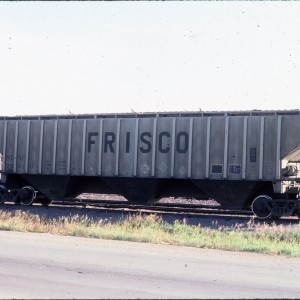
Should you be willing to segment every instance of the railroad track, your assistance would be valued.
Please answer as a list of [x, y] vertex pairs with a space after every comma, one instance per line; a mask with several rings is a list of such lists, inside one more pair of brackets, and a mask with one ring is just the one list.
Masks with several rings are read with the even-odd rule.
[[218, 220], [219, 225], [224, 223], [224, 226], [229, 226], [230, 220], [233, 220], [234, 224], [238, 223], [246, 226], [247, 222], [252, 218], [255, 218], [255, 221], [259, 223], [267, 223], [271, 224], [273, 223], [285, 225], [294, 224], [299, 224], [299, 220], [296, 216], [284, 217], [277, 219], [270, 218], [261, 220], [263, 219], [256, 218], [251, 210], [232, 210], [221, 208], [217, 205], [199, 204], [165, 203], [157, 203], [154, 205], [141, 205], [129, 203], [127, 201], [111, 200], [79, 199], [68, 199], [64, 201], [53, 201], [51, 205], [58, 208], [69, 207], [81, 207], [94, 209], [98, 209], [102, 212], [124, 213], [127, 214], [133, 213], [152, 214], [158, 214], [167, 218], [169, 216], [176, 219], [181, 219], [185, 218], [197, 220], [199, 218], [206, 223], [210, 221]]
[[242, 215], [249, 216], [253, 215], [252, 211], [248, 210], [234, 210], [222, 209], [215, 205], [184, 204], [164, 203], [158, 203], [154, 205], [144, 205], [128, 203], [127, 201], [108, 200], [74, 199], [68, 199], [63, 201], [53, 201], [51, 205], [62, 206], [72, 206], [91, 207], [113, 211], [119, 211], [142, 212], [165, 213], [179, 214], [198, 215], [204, 214], [215, 215], [213, 214], [222, 215]]
[[87, 216], [94, 219], [109, 219], [115, 221], [119, 220], [121, 215], [139, 214], [140, 213], [144, 215], [152, 214], [156, 214], [160, 216], [167, 222], [173, 223], [176, 220], [188, 220], [188, 224], [199, 225], [209, 228], [216, 228], [217, 225], [229, 229], [238, 224], [240, 228], [248, 229], [247, 225], [250, 220], [254, 218], [255, 223], [264, 223], [281, 225], [286, 226], [295, 225], [299, 224], [299, 220], [296, 216], [284, 217], [277, 219], [270, 218], [262, 220], [254, 217], [252, 211], [248, 210], [234, 210], [222, 209], [216, 205], [200, 204], [163, 203], [158, 203], [151, 206], [147, 205], [128, 204], [128, 201], [110, 200], [80, 199], [67, 199], [63, 201], [53, 201], [49, 207], [42, 206], [39, 202], [30, 206], [16, 205], [12, 202], [0, 205], [0, 209], [7, 210], [18, 210], [30, 212], [38, 215], [56, 218], [62, 216], [68, 216], [72, 215]]
[[[207, 216], [242, 217], [254, 217], [253, 213], [250, 209], [246, 210], [227, 209], [219, 207], [216, 203], [215, 205], [203, 204], [169, 203], [157, 203], [154, 205], [145, 205], [129, 203], [127, 200], [104, 200], [84, 198], [79, 199], [77, 198], [67, 198], [64, 200], [52, 200], [50, 208], [58, 207], [56, 208], [63, 207], [75, 207], [95, 208], [107, 212], [146, 213], [153, 213], [169, 215], [169, 214], [187, 217]], [[287, 216], [280, 219], [295, 219], [299, 220], [299, 218], [292, 216]], [[38, 199], [33, 205], [33, 207], [37, 207], [41, 205]], [[273, 221], [279, 218], [268, 218], [260, 220]], [[9, 204], [14, 204], [14, 201], [7, 201], [1, 205]], [[23, 207], [28, 207], [32, 205], [20, 205]]]

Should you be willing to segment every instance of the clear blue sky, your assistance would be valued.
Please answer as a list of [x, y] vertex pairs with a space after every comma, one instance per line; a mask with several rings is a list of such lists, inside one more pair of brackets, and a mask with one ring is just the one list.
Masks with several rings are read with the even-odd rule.
[[166, 111], [229, 110], [262, 109], [300, 109], [300, 2], [246, 2], [240, 1], [226, 2], [34, 2], [0, 2], [0, 87], [1, 115], [8, 115], [88, 113]]

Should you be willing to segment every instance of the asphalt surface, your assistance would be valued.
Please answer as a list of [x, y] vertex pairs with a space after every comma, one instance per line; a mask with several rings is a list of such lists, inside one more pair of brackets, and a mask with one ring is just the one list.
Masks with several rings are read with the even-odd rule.
[[0, 298], [57, 299], [83, 298], [120, 299], [136, 298], [175, 299], [199, 298], [203, 299], [214, 298], [220, 299], [263, 298], [279, 299], [286, 298], [300, 298], [300, 259], [244, 253], [240, 253], [164, 245], [157, 245], [129, 242], [101, 240], [43, 234], [0, 231]]

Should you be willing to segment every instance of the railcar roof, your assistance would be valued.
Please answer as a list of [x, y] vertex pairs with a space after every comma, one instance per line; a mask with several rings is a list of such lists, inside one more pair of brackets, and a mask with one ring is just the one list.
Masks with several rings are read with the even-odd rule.
[[31, 120], [64, 119], [85, 119], [118, 118], [132, 118], [167, 117], [196, 117], [219, 116], [261, 116], [284, 115], [300, 115], [300, 109], [295, 109], [293, 110], [265, 110], [231, 111], [195, 111], [173, 112], [159, 112], [121, 113], [107, 113], [85, 114], [77, 114], [37, 115], [31, 115], [9, 116], [0, 116], [0, 120]]

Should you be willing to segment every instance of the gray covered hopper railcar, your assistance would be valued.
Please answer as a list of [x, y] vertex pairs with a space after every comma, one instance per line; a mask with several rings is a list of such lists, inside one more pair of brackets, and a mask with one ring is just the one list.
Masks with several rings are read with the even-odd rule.
[[154, 203], [163, 197], [171, 196], [176, 197], [213, 198], [223, 206], [232, 209], [240, 209], [252, 206], [253, 212], [261, 218], [295, 214], [299, 214], [300, 114], [298, 110], [286, 111], [201, 112], [177, 113], [98, 115], [41, 116], [5, 117], [0, 118], [0, 134], [1, 172], [0, 203], [8, 199], [27, 205], [31, 204], [36, 196], [36, 191], [43, 196], [45, 202], [55, 199], [59, 200], [85, 192], [121, 194], [131, 202]]

